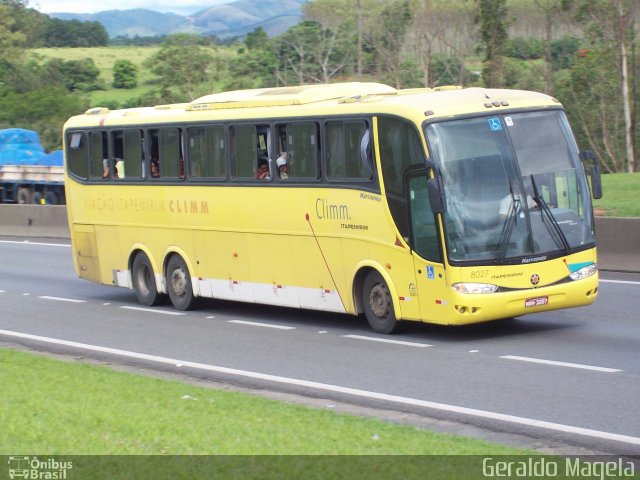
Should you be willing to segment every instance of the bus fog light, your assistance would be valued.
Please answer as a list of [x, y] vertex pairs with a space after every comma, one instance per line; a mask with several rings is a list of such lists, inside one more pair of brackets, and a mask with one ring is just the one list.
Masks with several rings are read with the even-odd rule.
[[594, 275], [597, 271], [597, 267], [596, 264], [591, 264], [576, 271], [570, 274], [570, 278], [573, 280], [578, 280], [590, 277]]
[[468, 294], [481, 294], [494, 293], [499, 287], [496, 285], [481, 283], [456, 283], [451, 286], [459, 293]]

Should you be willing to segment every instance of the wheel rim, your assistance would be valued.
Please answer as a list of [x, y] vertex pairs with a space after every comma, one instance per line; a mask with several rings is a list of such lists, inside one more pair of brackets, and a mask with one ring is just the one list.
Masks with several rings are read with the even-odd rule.
[[376, 284], [371, 290], [369, 298], [370, 306], [372, 311], [376, 317], [382, 318], [386, 317], [389, 312], [391, 303], [390, 300], [390, 294], [386, 285], [380, 284]]
[[173, 292], [179, 297], [185, 297], [187, 290], [187, 280], [184, 270], [177, 268], [173, 270], [171, 277], [171, 287]]

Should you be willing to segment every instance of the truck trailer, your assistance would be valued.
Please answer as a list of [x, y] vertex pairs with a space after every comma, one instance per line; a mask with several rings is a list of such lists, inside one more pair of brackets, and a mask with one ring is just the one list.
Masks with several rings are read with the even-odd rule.
[[58, 150], [47, 154], [41, 144], [37, 132], [16, 128], [0, 130], [0, 203], [37, 204], [64, 204], [65, 200], [62, 150]]

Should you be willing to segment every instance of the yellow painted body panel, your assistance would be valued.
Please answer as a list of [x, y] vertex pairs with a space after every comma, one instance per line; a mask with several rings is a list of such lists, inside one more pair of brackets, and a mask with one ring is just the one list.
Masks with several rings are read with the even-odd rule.
[[[153, 186], [102, 185], [89, 187], [70, 181], [67, 190], [73, 210], [73, 225], [90, 226], [95, 236], [95, 250], [100, 268], [99, 275], [89, 278], [84, 271], [78, 271], [79, 276], [107, 284], [113, 284], [113, 270], [129, 270], [130, 255], [142, 245], [156, 271], [161, 274], [166, 254], [179, 249], [189, 265], [193, 265], [191, 276], [239, 282], [301, 287], [308, 289], [338, 291], [346, 312], [355, 312], [351, 284], [364, 257], [368, 266], [383, 271], [388, 265], [399, 295], [409, 297], [409, 285], [413, 278], [411, 254], [408, 249], [394, 245], [396, 238], [395, 227], [386, 214], [383, 197], [348, 189], [292, 188], [284, 192], [282, 188], [257, 187]], [[72, 240], [76, 251], [83, 238], [76, 233]], [[417, 309], [409, 318], [420, 319]], [[394, 276], [405, 279], [400, 284]], [[247, 296], [246, 301], [257, 300]]]

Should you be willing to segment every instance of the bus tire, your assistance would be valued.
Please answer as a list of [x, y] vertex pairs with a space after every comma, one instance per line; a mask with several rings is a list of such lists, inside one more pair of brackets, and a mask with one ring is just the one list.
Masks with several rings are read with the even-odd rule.
[[145, 253], [141, 252], [135, 256], [132, 267], [132, 278], [134, 290], [140, 303], [147, 306], [153, 306], [161, 304], [165, 299], [164, 295], [160, 294], [157, 289], [154, 272], [150, 261]]
[[32, 192], [31, 188], [27, 187], [19, 187], [17, 193], [17, 203], [20, 204], [31, 204], [32, 202]]
[[58, 198], [56, 193], [52, 191], [48, 191], [45, 195], [45, 203], [48, 205], [57, 205], [58, 203]]
[[363, 283], [362, 294], [362, 303], [365, 316], [372, 330], [377, 333], [390, 334], [398, 331], [400, 322], [396, 318], [390, 291], [385, 281], [378, 272], [372, 270], [367, 274]]
[[190, 274], [187, 266], [183, 259], [178, 255], [172, 255], [167, 264], [166, 277], [166, 285], [170, 300], [174, 307], [178, 310], [184, 311], [193, 309], [196, 304], [196, 297], [194, 296]]
[[33, 204], [37, 204], [38, 205], [42, 204], [43, 198], [44, 198], [41, 192], [36, 191], [33, 193], [32, 202]]

